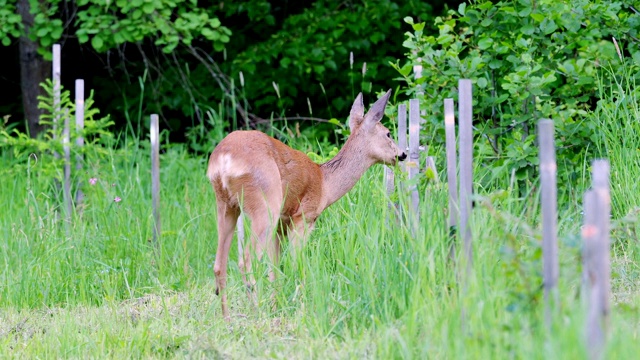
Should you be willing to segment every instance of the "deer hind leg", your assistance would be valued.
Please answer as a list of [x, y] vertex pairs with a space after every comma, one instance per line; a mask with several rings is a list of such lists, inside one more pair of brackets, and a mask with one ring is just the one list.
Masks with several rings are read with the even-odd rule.
[[255, 277], [252, 271], [252, 251], [255, 251], [256, 258], [260, 262], [266, 250], [270, 262], [269, 279], [271, 281], [275, 280], [275, 272], [273, 266], [276, 266], [279, 255], [279, 246], [277, 238], [274, 237], [274, 233], [279, 222], [282, 199], [282, 191], [263, 192], [259, 190], [257, 191], [245, 191], [245, 212], [247, 216], [251, 221], [251, 247], [245, 247], [243, 257], [243, 266], [241, 269], [245, 283], [249, 291], [249, 296], [255, 304], [257, 301], [252, 291], [256, 283]]
[[226, 290], [228, 261], [230, 246], [232, 241], [233, 233], [239, 213], [237, 209], [232, 209], [220, 201], [217, 206], [218, 240], [218, 247], [214, 267], [214, 271], [216, 282], [216, 294], [221, 296], [221, 303], [224, 320], [229, 320], [229, 315]]

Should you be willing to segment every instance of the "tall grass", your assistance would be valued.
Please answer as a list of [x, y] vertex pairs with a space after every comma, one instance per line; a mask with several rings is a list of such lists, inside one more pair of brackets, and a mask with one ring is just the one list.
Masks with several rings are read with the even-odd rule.
[[[352, 191], [326, 211], [298, 259], [286, 249], [275, 284], [267, 282], [268, 263], [256, 266], [259, 306], [255, 309], [247, 298], [237, 264], [236, 247], [232, 245], [229, 282], [232, 321], [227, 325], [222, 319], [219, 300], [215, 295], [212, 266], [216, 249], [215, 198], [205, 177], [206, 157], [195, 157], [177, 145], [165, 145], [161, 160], [161, 195], [163, 231], [159, 258], [152, 249], [149, 143], [145, 142], [113, 150], [108, 157], [90, 156], [82, 181], [97, 177], [96, 185], [85, 185], [86, 208], [68, 227], [58, 220], [50, 178], [38, 175], [42, 162], [26, 162], [5, 151], [0, 156], [3, 181], [0, 197], [0, 310], [0, 357], [75, 357], [334, 358], [586, 358], [583, 328], [585, 307], [580, 295], [580, 202], [563, 196], [559, 224], [561, 269], [559, 286], [561, 302], [548, 337], [543, 320], [538, 193], [533, 189], [492, 188], [479, 190], [473, 217], [474, 255], [473, 271], [463, 291], [461, 274], [448, 255], [450, 241], [446, 224], [447, 190], [443, 183], [422, 185], [421, 223], [415, 236], [404, 221], [387, 221], [388, 211], [381, 166], [370, 169]], [[615, 225], [613, 233], [613, 303], [607, 352], [608, 358], [633, 358], [640, 350], [638, 335], [640, 316], [637, 221], [627, 216], [638, 204], [635, 180], [640, 174], [637, 156], [637, 99], [610, 92], [593, 115], [601, 126], [601, 147], [611, 161]], [[311, 140], [293, 137], [286, 140], [297, 149], [320, 151]], [[272, 288], [277, 290], [277, 305], [274, 313], [269, 300]], [[616, 132], [613, 123], [629, 126], [627, 131]], [[624, 98], [627, 106], [615, 105]]]

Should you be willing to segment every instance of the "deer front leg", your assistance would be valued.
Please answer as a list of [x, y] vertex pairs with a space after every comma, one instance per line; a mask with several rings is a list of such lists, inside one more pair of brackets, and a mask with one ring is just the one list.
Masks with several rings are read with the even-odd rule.
[[306, 243], [306, 239], [307, 240], [315, 225], [315, 220], [305, 220], [304, 216], [300, 215], [301, 216], [294, 216], [292, 219], [291, 229], [289, 233], [289, 238], [292, 246], [294, 257], [299, 252]]

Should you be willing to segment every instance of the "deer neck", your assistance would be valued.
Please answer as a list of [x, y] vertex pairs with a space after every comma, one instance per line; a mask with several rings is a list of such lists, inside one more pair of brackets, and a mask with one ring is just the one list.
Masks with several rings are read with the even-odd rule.
[[366, 171], [370, 167], [375, 163], [367, 156], [356, 143], [356, 139], [351, 135], [343, 147], [335, 157], [320, 166], [323, 177], [323, 193], [325, 209], [349, 192]]

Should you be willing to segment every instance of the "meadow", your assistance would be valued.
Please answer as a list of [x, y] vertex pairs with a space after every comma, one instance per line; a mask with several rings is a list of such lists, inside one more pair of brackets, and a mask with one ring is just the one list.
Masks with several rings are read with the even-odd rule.
[[[322, 214], [310, 239], [296, 259], [286, 249], [275, 284], [267, 282], [267, 263], [256, 266], [258, 307], [250, 304], [238, 270], [236, 245], [232, 246], [229, 274], [230, 323], [223, 321], [213, 275], [217, 237], [214, 194], [205, 176], [207, 156], [193, 156], [183, 145], [163, 143], [161, 159], [162, 234], [158, 248], [153, 245], [149, 142], [124, 139], [118, 147], [87, 154], [87, 164], [78, 178], [84, 182], [84, 210], [68, 224], [58, 217], [52, 178], [45, 170], [46, 158], [18, 156], [5, 147], [0, 156], [0, 358], [291, 358], [468, 359], [512, 358], [569, 359], [587, 357], [584, 332], [585, 302], [581, 295], [581, 195], [590, 182], [589, 163], [597, 154], [610, 159], [612, 171], [612, 305], [606, 354], [609, 359], [630, 359], [640, 352], [640, 244], [637, 233], [640, 198], [637, 180], [640, 176], [640, 113], [634, 88], [622, 83], [612, 87], [598, 108], [584, 117], [598, 129], [594, 145], [575, 169], [575, 183], [562, 184], [559, 200], [560, 305], [554, 315], [551, 333], [547, 332], [543, 316], [538, 179], [516, 182], [510, 174], [498, 175], [479, 158], [475, 159], [476, 206], [472, 218], [474, 254], [473, 273], [463, 290], [456, 262], [449, 259], [446, 182], [421, 182], [421, 222], [415, 236], [402, 222], [386, 221], [388, 210], [381, 165], [370, 169], [352, 191]], [[294, 148], [323, 153], [316, 140], [291, 133], [283, 139]], [[277, 289], [277, 310], [272, 311], [268, 298], [273, 288]], [[444, 152], [434, 152], [444, 177]]]

